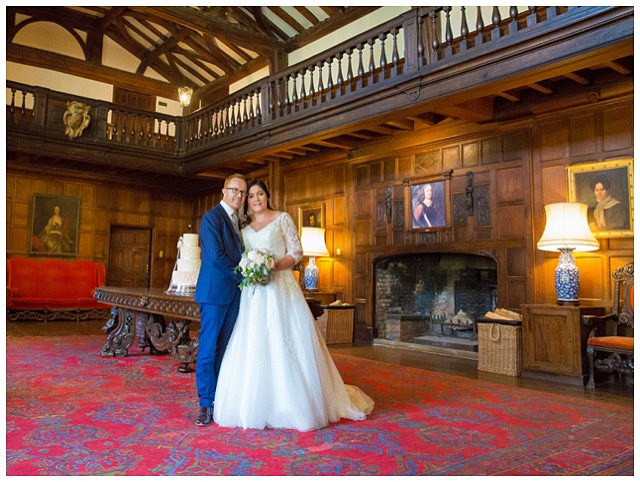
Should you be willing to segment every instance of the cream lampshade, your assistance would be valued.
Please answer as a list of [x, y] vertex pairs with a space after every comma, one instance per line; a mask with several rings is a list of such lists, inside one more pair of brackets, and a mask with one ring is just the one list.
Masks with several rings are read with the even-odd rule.
[[304, 274], [305, 288], [309, 290], [317, 289], [318, 283], [318, 268], [315, 262], [315, 257], [322, 256], [329, 256], [325, 241], [325, 229], [310, 227], [303, 227], [301, 234], [301, 242], [304, 255], [309, 257], [309, 263]]
[[553, 203], [545, 206], [546, 218], [546, 223], [544, 232], [537, 244], [538, 249], [545, 251], [560, 251], [560, 255], [558, 265], [555, 272], [555, 284], [558, 304], [578, 304], [579, 280], [579, 272], [571, 251], [581, 252], [599, 250], [599, 244], [589, 227], [587, 219], [587, 205], [582, 203]]

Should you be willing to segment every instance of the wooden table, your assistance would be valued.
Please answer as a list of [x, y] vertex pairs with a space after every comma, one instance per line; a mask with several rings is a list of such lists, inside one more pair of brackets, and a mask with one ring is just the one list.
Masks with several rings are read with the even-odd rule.
[[95, 290], [94, 297], [99, 302], [111, 305], [111, 316], [103, 329], [107, 335], [107, 340], [101, 351], [102, 356], [124, 357], [128, 355], [128, 351], [135, 338], [139, 347], [143, 350], [149, 346], [150, 354], [167, 351], [182, 364], [177, 370], [187, 373], [194, 370], [188, 365], [195, 362], [198, 345], [198, 338], [191, 339], [189, 329], [191, 321], [200, 321], [199, 304], [193, 300], [193, 294], [169, 294], [160, 289], [123, 288], [117, 287], [99, 287]]
[[[189, 330], [191, 321], [200, 321], [199, 303], [195, 302], [192, 294], [169, 294], [160, 289], [108, 287], [97, 287], [93, 296], [99, 302], [111, 305], [111, 315], [103, 330], [107, 335], [107, 340], [101, 351], [102, 356], [126, 357], [135, 338], [143, 352], [148, 346], [152, 355], [161, 352], [168, 352], [181, 363], [177, 370], [184, 373], [194, 371], [190, 364], [195, 363], [198, 347], [198, 338], [190, 338]], [[318, 300], [311, 298], [305, 298], [314, 317], [318, 317], [324, 313]]]

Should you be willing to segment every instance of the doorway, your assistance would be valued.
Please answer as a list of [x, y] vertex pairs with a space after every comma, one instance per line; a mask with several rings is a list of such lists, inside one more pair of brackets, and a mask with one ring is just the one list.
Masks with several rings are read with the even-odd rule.
[[109, 262], [106, 280], [107, 286], [149, 288], [150, 282], [151, 229], [111, 225], [110, 237]]

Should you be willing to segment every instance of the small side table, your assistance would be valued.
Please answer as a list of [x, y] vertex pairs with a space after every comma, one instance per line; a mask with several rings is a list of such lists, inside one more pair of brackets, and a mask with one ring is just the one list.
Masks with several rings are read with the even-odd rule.
[[333, 302], [337, 300], [339, 294], [335, 292], [331, 292], [316, 290], [303, 290], [303, 294], [305, 298], [312, 298], [317, 300], [323, 305], [328, 305]]
[[523, 305], [523, 377], [539, 378], [583, 386], [588, 376], [588, 370], [586, 358], [586, 342], [591, 328], [581, 323], [582, 316], [590, 314], [598, 315], [604, 314], [605, 309], [601, 307], [586, 307], [545, 304]]

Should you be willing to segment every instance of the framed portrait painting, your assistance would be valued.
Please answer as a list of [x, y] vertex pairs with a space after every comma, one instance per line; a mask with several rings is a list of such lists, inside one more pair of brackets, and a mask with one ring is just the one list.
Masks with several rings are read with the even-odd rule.
[[323, 202], [318, 204], [314, 204], [303, 206], [298, 208], [298, 229], [300, 234], [302, 227], [312, 227], [323, 228], [325, 227], [324, 210], [324, 206]]
[[568, 197], [570, 202], [580, 202], [588, 205], [588, 219], [590, 227], [596, 238], [633, 237], [633, 159], [619, 159], [600, 162], [572, 165], [567, 167]]
[[406, 189], [406, 200], [405, 204], [408, 212], [405, 217], [407, 220], [407, 229], [426, 230], [445, 228], [449, 226], [450, 222], [448, 199], [449, 199], [449, 180], [437, 179], [427, 179], [410, 182]]
[[31, 219], [31, 232], [30, 254], [37, 255], [62, 256], [76, 256], [78, 251], [78, 244], [80, 209], [80, 198], [34, 194]]

